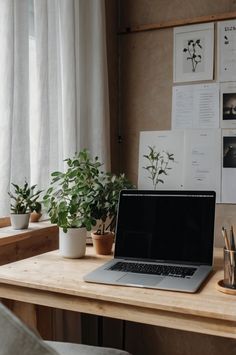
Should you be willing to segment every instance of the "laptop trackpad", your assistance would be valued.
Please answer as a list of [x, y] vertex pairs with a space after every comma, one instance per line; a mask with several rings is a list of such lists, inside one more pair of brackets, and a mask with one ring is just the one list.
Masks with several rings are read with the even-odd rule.
[[139, 275], [127, 274], [123, 276], [116, 281], [118, 283], [129, 285], [134, 285], [143, 286], [141, 285], [148, 286], [152, 286], [156, 285], [161, 281], [163, 280], [163, 277], [159, 276], [147, 275]]

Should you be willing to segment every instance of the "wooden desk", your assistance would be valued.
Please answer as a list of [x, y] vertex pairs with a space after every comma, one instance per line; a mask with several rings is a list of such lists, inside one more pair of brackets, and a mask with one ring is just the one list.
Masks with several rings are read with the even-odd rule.
[[118, 286], [113, 286], [85, 283], [82, 278], [84, 274], [92, 270], [110, 258], [93, 255], [93, 248], [88, 246], [86, 258], [80, 259], [63, 259], [56, 250], [51, 252], [9, 264], [0, 267], [0, 297], [32, 304], [43, 305], [63, 309], [87, 313], [171, 328], [232, 338], [236, 338], [236, 296], [226, 295], [216, 290], [215, 286], [217, 281], [223, 278], [223, 274], [220, 268], [222, 264], [221, 255], [221, 250], [216, 250], [215, 265], [215, 271], [198, 293], [192, 294]]

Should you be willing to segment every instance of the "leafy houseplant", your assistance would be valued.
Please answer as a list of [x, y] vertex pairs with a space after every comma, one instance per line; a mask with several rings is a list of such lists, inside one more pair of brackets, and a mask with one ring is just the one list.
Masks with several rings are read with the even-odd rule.
[[100, 177], [95, 189], [94, 200], [91, 207], [92, 209], [92, 214], [98, 222], [95, 230], [92, 234], [93, 243], [98, 254], [110, 254], [112, 246], [114, 239], [114, 233], [118, 203], [119, 198], [119, 194], [122, 189], [128, 189], [134, 188], [133, 184], [126, 178], [124, 174], [117, 175], [109, 173], [101, 173]]
[[[83, 251], [76, 252], [75, 248], [69, 249], [66, 251], [61, 250], [62, 255], [69, 257], [81, 257], [85, 254], [86, 236], [86, 230], [91, 230], [92, 226], [96, 224], [96, 220], [92, 214], [91, 206], [94, 199], [95, 189], [96, 184], [100, 172], [99, 171], [101, 164], [96, 156], [93, 160], [88, 151], [89, 150], [84, 149], [71, 158], [65, 160], [67, 166], [65, 172], [54, 172], [51, 174], [52, 180], [49, 188], [43, 198], [43, 202], [46, 208], [52, 223], [56, 223], [60, 228], [60, 246], [65, 245], [64, 238], [68, 241], [71, 233], [75, 234], [75, 229], [83, 229], [83, 243], [81, 247]], [[72, 237], [78, 243], [82, 238]]]
[[143, 156], [148, 160], [148, 165], [144, 167], [143, 168], [148, 171], [149, 178], [152, 182], [152, 183], [154, 190], [156, 190], [158, 183], [164, 183], [164, 176], [168, 176], [167, 171], [172, 169], [170, 165], [170, 163], [174, 163], [174, 154], [170, 153], [166, 151], [159, 151], [161, 152], [156, 151], [154, 147], [149, 146], [149, 154]]
[[[12, 201], [10, 207], [11, 205], [11, 221], [13, 228], [18, 229], [23, 229], [28, 227], [30, 213], [32, 209], [38, 202], [39, 197], [42, 191], [40, 190], [35, 191], [36, 185], [30, 186], [26, 180], [24, 186], [20, 186], [14, 183], [11, 183], [15, 191], [8, 193]], [[22, 224], [19, 222], [22, 218], [23, 220]]]
[[88, 230], [91, 230], [91, 228], [96, 222], [93, 217], [91, 212], [91, 202], [93, 201], [94, 189], [94, 185], [99, 174], [99, 169], [101, 165], [96, 156], [93, 161], [87, 150], [83, 150], [70, 159], [66, 159], [67, 168], [65, 172], [54, 172], [51, 174], [52, 178], [51, 185], [43, 198], [43, 200], [48, 212], [52, 223], [55, 223], [65, 231], [63, 232], [67, 232], [68, 228], [77, 228], [84, 227]]
[[92, 213], [95, 219], [100, 221], [100, 222], [96, 231], [96, 234], [105, 234], [106, 231], [114, 232], [115, 226], [117, 209], [120, 191], [124, 189], [131, 189], [135, 187], [125, 176], [125, 174], [121, 174], [117, 175], [110, 173], [102, 173], [100, 177], [99, 182], [96, 186], [95, 190], [94, 201], [92, 205]]

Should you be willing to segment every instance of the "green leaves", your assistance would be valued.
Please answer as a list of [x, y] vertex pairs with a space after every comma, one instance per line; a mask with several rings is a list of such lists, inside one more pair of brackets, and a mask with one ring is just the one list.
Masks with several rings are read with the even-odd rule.
[[[71, 158], [65, 160], [67, 168], [64, 173], [56, 171], [51, 174], [52, 178], [51, 183], [43, 199], [43, 202], [47, 209], [51, 221], [61, 227], [65, 232], [68, 228], [79, 227], [85, 227], [88, 231], [96, 224], [96, 220], [101, 219], [103, 224], [102, 230], [104, 230], [106, 221], [116, 214], [120, 190], [126, 188], [133, 188], [133, 186], [126, 178], [124, 174], [116, 175], [109, 173], [104, 173], [101, 169], [102, 164], [96, 156], [93, 160], [88, 151], [84, 149]], [[114, 229], [114, 220], [112, 219], [113, 223], [106, 226]]]
[[14, 183], [10, 183], [14, 188], [14, 192], [8, 192], [9, 195], [13, 201], [11, 204], [11, 212], [17, 214], [22, 214], [34, 211], [39, 212], [41, 211], [41, 204], [38, 200], [42, 190], [34, 191], [37, 185], [29, 186], [28, 182], [26, 180], [24, 184], [22, 187]]
[[148, 165], [144, 166], [143, 169], [147, 170], [148, 174], [148, 178], [152, 181], [152, 183], [154, 190], [157, 188], [158, 183], [162, 183], [163, 185], [164, 181], [163, 178], [160, 178], [161, 174], [167, 176], [167, 170], [173, 169], [169, 166], [170, 162], [174, 162], [174, 154], [170, 153], [166, 151], [156, 152], [155, 147], [149, 146], [148, 145], [149, 153], [142, 156], [148, 160]]
[[95, 190], [95, 184], [98, 178], [99, 173], [99, 169], [102, 164], [99, 162], [96, 156], [93, 160], [88, 151], [84, 149], [73, 157], [65, 160], [67, 167], [65, 173], [56, 171], [51, 174], [52, 179], [50, 186], [43, 199], [44, 204], [46, 207], [51, 221], [66, 230], [69, 228], [78, 227], [85, 227], [90, 230], [93, 223], [94, 225], [94, 219], [91, 214], [91, 206], [93, 193]]
[[96, 186], [96, 194], [93, 199], [92, 214], [94, 218], [101, 221], [96, 233], [99, 234], [104, 234], [105, 230], [113, 231], [115, 226], [114, 220], [116, 216], [119, 197], [119, 194], [122, 189], [134, 188], [134, 185], [126, 178], [124, 174], [117, 175], [109, 173], [101, 173], [99, 177], [99, 181]]

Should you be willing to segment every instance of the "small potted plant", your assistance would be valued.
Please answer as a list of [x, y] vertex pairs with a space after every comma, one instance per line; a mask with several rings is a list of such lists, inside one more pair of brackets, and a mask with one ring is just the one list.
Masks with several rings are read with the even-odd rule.
[[46, 208], [52, 223], [56, 223], [59, 227], [59, 248], [62, 256], [70, 258], [80, 258], [85, 256], [87, 231], [91, 230], [92, 226], [96, 224], [96, 220], [92, 215], [91, 204], [94, 197], [96, 182], [98, 178], [101, 164], [96, 156], [93, 160], [88, 152], [85, 148], [73, 157], [65, 160], [67, 166], [65, 172], [52, 172], [52, 180], [49, 188], [43, 198], [43, 202]]
[[114, 234], [119, 196], [120, 191], [124, 189], [134, 188], [134, 185], [126, 178], [124, 174], [117, 175], [110, 173], [101, 173], [100, 177], [99, 182], [96, 186], [93, 203], [91, 207], [93, 217], [98, 221], [96, 229], [91, 233], [93, 244], [97, 254], [105, 255], [110, 254], [112, 249], [112, 245], [114, 241]]
[[30, 218], [30, 222], [38, 222], [42, 215], [42, 203], [38, 201], [35, 201], [31, 206], [30, 210], [31, 210]]
[[24, 186], [20, 186], [12, 182], [11, 184], [15, 190], [8, 192], [11, 199], [11, 213], [10, 217], [11, 221], [11, 224], [14, 229], [27, 229], [29, 224], [30, 213], [32, 210], [32, 206], [34, 206], [38, 200], [39, 196], [42, 191], [40, 190], [35, 191], [36, 185], [30, 186], [26, 180]]

